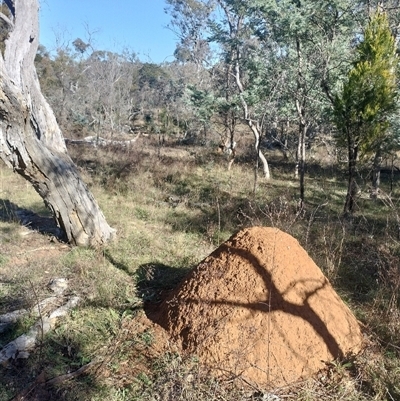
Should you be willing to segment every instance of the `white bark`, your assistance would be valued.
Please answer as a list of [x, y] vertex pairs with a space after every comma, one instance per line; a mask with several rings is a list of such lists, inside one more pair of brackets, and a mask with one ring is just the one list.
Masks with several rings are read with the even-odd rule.
[[55, 310], [48, 316], [40, 319], [31, 327], [27, 333], [20, 336], [3, 347], [0, 353], [0, 364], [3, 364], [7, 362], [11, 359], [24, 359], [29, 357], [29, 353], [36, 345], [40, 341], [42, 337], [55, 327], [58, 318], [66, 315], [68, 311], [77, 306], [81, 299], [75, 295], [63, 305]]
[[87, 145], [95, 147], [99, 147], [114, 146], [124, 148], [128, 148], [137, 141], [140, 135], [140, 132], [136, 137], [130, 140], [111, 140], [100, 137], [94, 136], [89, 136], [82, 139], [65, 139], [67, 144], [82, 145]]
[[68, 155], [63, 137], [51, 108], [42, 95], [34, 64], [34, 60], [39, 43], [38, 32], [38, 0], [15, 0], [14, 2], [8, 1], [7, 5], [16, 7], [12, 11], [12, 29], [6, 42], [4, 58], [0, 57], [0, 73], [2, 78], [0, 84], [0, 158], [10, 167], [29, 181], [50, 209], [58, 225], [64, 230], [69, 242], [76, 245], [93, 246], [102, 245], [111, 239], [115, 232], [107, 223], [94, 198], [82, 180], [74, 164]]
[[[259, 123], [252, 120], [249, 111], [248, 105], [244, 97], [245, 89], [241, 78], [240, 67], [241, 52], [239, 46], [237, 44], [232, 52], [235, 61], [233, 74], [237, 88], [238, 88], [240, 100], [242, 104], [244, 119], [253, 133], [255, 141], [255, 148], [259, 158], [262, 161], [264, 177], [268, 181], [271, 177], [269, 166], [267, 160], [259, 147], [260, 135]], [[223, 10], [228, 21], [231, 40], [236, 40], [239, 32], [242, 30], [243, 17], [239, 16], [235, 21], [227, 6], [223, 2], [218, 0], [218, 3]]]
[[239, 94], [243, 109], [244, 114], [244, 118], [247, 124], [253, 133], [255, 142], [255, 148], [258, 155], [262, 163], [263, 167], [263, 173], [266, 180], [270, 180], [271, 176], [268, 162], [261, 150], [259, 149], [260, 135], [260, 130], [257, 123], [254, 123], [250, 117], [247, 104], [243, 96], [244, 90], [240, 77], [239, 64], [237, 60], [235, 68], [235, 78], [237, 86], [239, 90]]
[[30, 328], [26, 334], [23, 334], [3, 347], [0, 352], [0, 364], [6, 364], [9, 360], [14, 359], [28, 358], [30, 352], [44, 336], [47, 333], [54, 328], [59, 318], [66, 315], [71, 309], [78, 305], [81, 299], [77, 296], [72, 297], [65, 303], [51, 312], [47, 313], [44, 311], [51, 305], [59, 304], [62, 299], [63, 294], [68, 285], [67, 280], [62, 279], [55, 279], [50, 283], [49, 288], [54, 292], [54, 296], [48, 297], [37, 304], [31, 311], [25, 310], [19, 310], [0, 315], [0, 320], [4, 325], [8, 325], [14, 323], [27, 314], [30, 314], [36, 317], [40, 317], [34, 325]]

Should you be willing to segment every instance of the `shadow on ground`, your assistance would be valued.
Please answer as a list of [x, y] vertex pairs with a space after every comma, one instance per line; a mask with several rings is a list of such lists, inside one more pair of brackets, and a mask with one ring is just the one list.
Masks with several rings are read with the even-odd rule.
[[159, 310], [161, 304], [168, 296], [179, 284], [187, 275], [191, 268], [178, 268], [165, 265], [161, 263], [154, 262], [152, 263], [148, 263], [140, 266], [137, 272], [137, 280], [138, 294], [143, 301], [143, 308], [146, 315], [150, 320], [157, 323], [157, 320], [156, 316]]
[[7, 222], [16, 222], [29, 229], [40, 233], [54, 236], [61, 241], [65, 241], [66, 239], [64, 232], [59, 228], [51, 217], [45, 217], [27, 209], [22, 208], [8, 200], [0, 199], [0, 221]]
[[[98, 364], [87, 364], [86, 360], [82, 359], [82, 353], [80, 344], [71, 342], [68, 346], [64, 346], [50, 336], [44, 339], [42, 345], [33, 351], [28, 359], [18, 359], [10, 361], [7, 366], [0, 366], [0, 387], [5, 393], [0, 392], [0, 401], [16, 400], [20, 401], [25, 400], [33, 401], [70, 400], [73, 393], [74, 399], [87, 400], [92, 395], [101, 394], [101, 386], [96, 378], [96, 368]], [[64, 372], [76, 372], [72, 373], [62, 374]]]
[[178, 268], [169, 266], [156, 262], [152, 262], [140, 266], [136, 274], [137, 278], [138, 295], [141, 297], [145, 304], [148, 303], [161, 303], [168, 293], [175, 288], [184, 278], [187, 274], [190, 268]]

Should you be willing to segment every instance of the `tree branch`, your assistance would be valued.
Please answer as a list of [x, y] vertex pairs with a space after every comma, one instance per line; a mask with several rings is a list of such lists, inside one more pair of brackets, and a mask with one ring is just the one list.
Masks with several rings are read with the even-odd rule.
[[4, 21], [9, 27], [13, 29], [14, 27], [14, 25], [12, 21], [4, 14], [0, 12], [0, 19]]
[[15, 0], [4, 0], [5, 5], [6, 4], [10, 11], [14, 18], [15, 16]]

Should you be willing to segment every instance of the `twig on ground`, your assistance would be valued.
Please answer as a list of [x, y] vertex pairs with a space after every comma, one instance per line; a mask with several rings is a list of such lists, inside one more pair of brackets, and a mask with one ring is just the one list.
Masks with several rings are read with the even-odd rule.
[[98, 360], [94, 360], [76, 370], [72, 372], [55, 377], [46, 381], [45, 378], [45, 370], [42, 371], [37, 377], [34, 382], [29, 385], [10, 400], [11, 401], [21, 401], [25, 400], [27, 396], [39, 386], [53, 386], [58, 385], [64, 382], [75, 378], [83, 374], [95, 365], [103, 363]]

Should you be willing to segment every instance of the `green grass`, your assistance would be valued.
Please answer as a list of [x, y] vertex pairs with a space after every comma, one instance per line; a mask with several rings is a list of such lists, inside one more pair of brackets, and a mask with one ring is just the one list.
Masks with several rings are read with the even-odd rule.
[[[48, 296], [47, 283], [52, 277], [66, 277], [69, 283], [68, 294], [82, 296], [82, 303], [47, 335], [28, 360], [18, 361], [0, 369], [0, 401], [9, 400], [33, 381], [43, 370], [47, 380], [77, 369], [92, 361], [101, 361], [95, 369], [47, 390], [49, 399], [71, 400], [136, 400], [173, 399], [206, 401], [212, 399], [239, 400], [262, 399], [263, 393], [219, 382], [204, 375], [195, 356], [182, 356], [172, 350], [157, 350], [157, 334], [142, 324], [143, 306], [147, 301], [159, 302], [165, 292], [175, 287], [188, 271], [237, 230], [250, 225], [276, 226], [295, 236], [332, 282], [335, 288], [360, 320], [370, 343], [365, 352], [350, 362], [338, 362], [316, 379], [276, 392], [286, 400], [400, 400], [400, 347], [399, 260], [400, 252], [396, 214], [400, 212], [399, 201], [400, 189], [397, 181], [391, 196], [392, 203], [370, 200], [364, 186], [357, 202], [358, 209], [353, 219], [344, 219], [341, 214], [346, 190], [346, 180], [342, 171], [333, 166], [324, 169], [310, 165], [306, 180], [306, 205], [304, 211], [298, 212], [298, 183], [293, 179], [292, 166], [277, 160], [270, 162], [273, 178], [268, 184], [259, 178], [257, 192], [253, 192], [253, 166], [235, 163], [231, 171], [226, 171], [226, 164], [205, 151], [195, 160], [162, 159], [136, 151], [122, 155], [113, 151], [92, 150], [86, 155], [81, 153], [77, 162], [111, 226], [117, 229], [118, 239], [101, 250], [71, 248], [50, 242], [49, 238], [38, 233], [25, 234], [13, 216], [10, 205], [28, 209], [44, 216], [48, 215], [38, 195], [19, 177], [1, 167], [0, 223], [0, 312], [34, 305], [36, 300]], [[27, 319], [12, 327], [2, 342], [24, 332], [31, 322]], [[383, 179], [382, 189], [389, 194], [389, 183]]]

